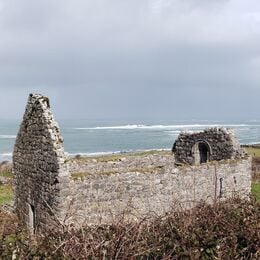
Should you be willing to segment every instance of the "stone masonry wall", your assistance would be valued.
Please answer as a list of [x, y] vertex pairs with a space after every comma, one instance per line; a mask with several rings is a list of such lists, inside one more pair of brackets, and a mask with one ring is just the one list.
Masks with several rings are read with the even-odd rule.
[[62, 143], [62, 138], [60, 134], [58, 126], [54, 119], [50, 110], [48, 98], [38, 95], [30, 95], [29, 97], [26, 109], [20, 129], [18, 133], [13, 154], [13, 170], [15, 178], [15, 201], [16, 211], [20, 219], [24, 223], [33, 228], [48, 225], [57, 205], [56, 199], [59, 195], [59, 183], [61, 182], [62, 176], [66, 176], [66, 171], [62, 166], [64, 162], [64, 153]]
[[251, 158], [247, 158], [235, 160], [228, 160], [193, 166], [174, 167], [172, 161], [168, 157], [164, 164], [160, 163], [161, 167], [154, 165], [155, 169], [151, 171], [125, 170], [120, 172], [114, 171], [105, 171], [98, 173], [89, 173], [74, 176], [70, 181], [67, 192], [68, 196], [61, 199], [62, 203], [62, 209], [59, 214], [66, 223], [82, 224], [83, 223], [93, 224], [109, 222], [113, 221], [116, 217], [124, 215], [128, 219], [134, 219], [137, 217], [148, 215], [161, 215], [172, 209], [182, 209], [191, 207], [200, 201], [204, 201], [211, 203], [219, 199], [230, 197], [234, 195], [245, 196], [250, 193], [251, 181]]
[[194, 164], [194, 147], [196, 143], [200, 142], [204, 142], [208, 145], [210, 150], [209, 153], [209, 161], [228, 159], [241, 158], [244, 156], [244, 152], [243, 148], [241, 148], [239, 143], [237, 139], [236, 139], [232, 130], [224, 128], [210, 128], [202, 132], [198, 132], [190, 134], [191, 133], [181, 133], [175, 142], [172, 150], [174, 151], [176, 163], [187, 164]]

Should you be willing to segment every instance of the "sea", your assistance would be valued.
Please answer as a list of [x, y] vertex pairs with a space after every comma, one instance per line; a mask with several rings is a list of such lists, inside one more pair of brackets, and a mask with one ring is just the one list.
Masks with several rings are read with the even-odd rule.
[[[260, 143], [260, 120], [240, 121], [220, 121], [204, 120], [174, 121], [137, 121], [113, 120], [68, 119], [64, 120], [58, 120], [62, 135], [64, 139], [64, 145], [66, 154], [71, 156], [79, 154], [91, 156], [116, 153], [121, 153], [137, 151], [144, 151], [158, 149], [171, 149], [175, 140], [181, 132], [191, 132], [199, 131], [213, 127], [225, 127], [233, 129], [241, 144], [256, 144]], [[12, 153], [20, 123], [19, 120], [0, 120], [0, 161], [6, 160], [11, 161], [12, 157]]]

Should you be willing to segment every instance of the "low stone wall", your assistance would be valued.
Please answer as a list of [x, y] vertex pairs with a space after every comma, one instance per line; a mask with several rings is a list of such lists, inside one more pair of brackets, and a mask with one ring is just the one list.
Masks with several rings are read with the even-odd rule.
[[59, 215], [67, 224], [71, 223], [78, 224], [86, 223], [91, 224], [110, 222], [122, 215], [128, 219], [133, 219], [143, 216], [161, 215], [172, 209], [177, 210], [192, 207], [202, 200], [211, 203], [220, 199], [224, 199], [235, 195], [242, 196], [246, 196], [250, 193], [251, 181], [251, 158], [247, 158], [235, 160], [228, 160], [193, 166], [174, 167], [171, 160], [167, 159], [163, 167], [147, 172], [135, 171], [111, 172], [89, 173], [80, 175], [76, 178], [71, 176], [70, 181], [65, 190], [63, 187], [63, 196], [60, 197], [60, 208]]

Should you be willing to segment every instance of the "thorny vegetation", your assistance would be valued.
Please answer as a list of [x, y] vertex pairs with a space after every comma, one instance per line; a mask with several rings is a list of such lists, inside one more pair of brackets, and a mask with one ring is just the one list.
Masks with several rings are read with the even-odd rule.
[[213, 205], [201, 204], [194, 209], [182, 212], [171, 212], [165, 216], [151, 219], [143, 218], [136, 222], [128, 223], [123, 218], [109, 225], [85, 226], [79, 229], [71, 227], [63, 227], [51, 230], [43, 235], [31, 236], [20, 227], [14, 215], [0, 212], [0, 256], [4, 259], [10, 259], [15, 256], [19, 259], [260, 259], [260, 231], [259, 227], [260, 205], [255, 199], [243, 200], [234, 198], [230, 200]]

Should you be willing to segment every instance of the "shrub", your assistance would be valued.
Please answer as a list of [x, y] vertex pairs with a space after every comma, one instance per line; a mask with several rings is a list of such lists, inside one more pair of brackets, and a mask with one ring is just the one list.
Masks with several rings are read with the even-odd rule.
[[13, 215], [7, 216], [2, 212], [0, 216], [0, 255], [7, 257], [14, 255], [19, 259], [101, 259], [258, 259], [259, 255], [260, 242], [259, 217], [260, 208], [258, 203], [255, 199], [245, 200], [235, 198], [230, 200], [213, 205], [201, 204], [193, 209], [181, 212], [172, 212], [162, 217], [150, 219], [144, 218], [136, 222], [128, 223], [122, 220], [116, 222], [109, 225], [85, 226], [79, 229], [71, 227], [53, 230], [46, 234], [31, 237], [19, 227]]

